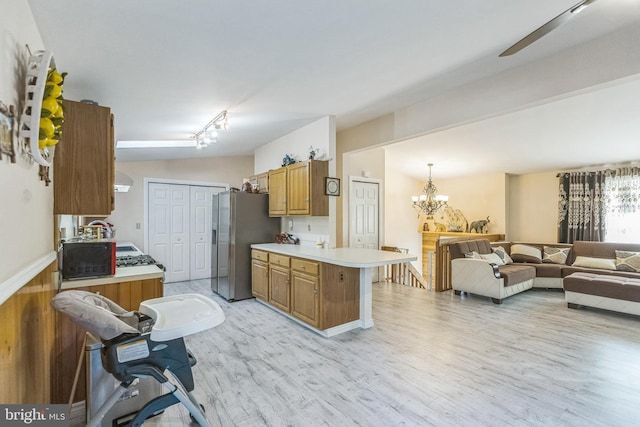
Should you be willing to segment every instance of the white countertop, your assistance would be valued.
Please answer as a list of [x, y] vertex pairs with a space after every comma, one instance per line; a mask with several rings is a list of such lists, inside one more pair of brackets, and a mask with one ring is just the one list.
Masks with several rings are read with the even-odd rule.
[[415, 255], [371, 249], [359, 248], [336, 248], [332, 249], [307, 246], [270, 243], [268, 244], [255, 244], [251, 245], [252, 248], [280, 254], [313, 260], [348, 267], [362, 268], [383, 266], [384, 265], [414, 261], [418, 259]]
[[155, 265], [145, 265], [141, 266], [117, 267], [115, 275], [96, 278], [81, 279], [67, 280], [63, 280], [61, 289], [69, 289], [114, 283], [119, 283], [132, 281], [162, 278], [165, 272]]

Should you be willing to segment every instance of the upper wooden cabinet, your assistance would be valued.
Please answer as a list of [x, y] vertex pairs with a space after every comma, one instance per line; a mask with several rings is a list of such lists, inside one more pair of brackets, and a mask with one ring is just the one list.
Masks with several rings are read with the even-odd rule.
[[270, 173], [267, 172], [257, 175], [257, 184], [259, 192], [260, 193], [269, 193], [269, 174]]
[[65, 118], [62, 130], [62, 139], [55, 149], [54, 162], [54, 214], [64, 214], [98, 216], [109, 216], [114, 208], [114, 144], [113, 117], [109, 108], [91, 104], [65, 100], [64, 105]]
[[268, 177], [269, 183], [269, 216], [285, 216], [287, 213], [286, 197], [287, 179], [287, 171], [285, 167], [269, 171]]
[[329, 212], [328, 196], [324, 194], [324, 184], [325, 178], [328, 174], [328, 161], [311, 160], [297, 163], [269, 172], [269, 180], [270, 216], [327, 216]]

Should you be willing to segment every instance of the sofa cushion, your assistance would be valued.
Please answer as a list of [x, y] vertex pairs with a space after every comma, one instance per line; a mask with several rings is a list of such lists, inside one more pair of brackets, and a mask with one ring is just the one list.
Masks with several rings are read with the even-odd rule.
[[505, 265], [504, 261], [495, 253], [492, 253], [488, 254], [480, 254], [480, 257], [484, 260], [497, 265], [499, 266], [501, 265]]
[[492, 247], [493, 252], [497, 255], [499, 256], [502, 261], [503, 264], [510, 264], [514, 262], [507, 252], [502, 246], [498, 246], [496, 247]]
[[625, 271], [640, 272], [640, 252], [624, 251], [616, 250], [616, 260], [615, 262], [616, 266], [616, 270]]
[[471, 240], [453, 243], [448, 245], [451, 259], [464, 258], [466, 253], [472, 252], [474, 251], [480, 254], [488, 254], [492, 252], [490, 244], [487, 239], [480, 239], [476, 240]]
[[536, 275], [536, 269], [532, 266], [520, 264], [510, 264], [506, 265], [499, 266], [500, 277], [504, 279], [504, 287], [509, 286], [517, 284], [525, 281], [534, 279]]
[[562, 264], [556, 264], [545, 263], [541, 264], [534, 264], [536, 271], [536, 277], [555, 278], [563, 278], [562, 271], [565, 266]]
[[640, 244], [635, 243], [621, 243], [601, 242], [579, 241], [575, 241], [569, 254], [566, 263], [568, 265], [572, 265], [576, 256], [582, 256], [615, 259], [616, 257], [615, 250], [624, 251], [640, 251]]
[[597, 269], [612, 270], [616, 270], [615, 259], [602, 258], [582, 256], [577, 256], [572, 265], [572, 266], [577, 267], [581, 267]]
[[588, 273], [575, 273], [564, 278], [563, 285], [565, 291], [573, 292], [604, 297], [629, 301], [640, 302], [640, 279]]
[[521, 244], [511, 244], [511, 257], [514, 262], [531, 263], [542, 263], [542, 254], [540, 249], [534, 246], [527, 245]]
[[570, 266], [562, 266], [562, 277], [566, 277], [574, 273], [588, 273], [604, 275], [608, 275], [620, 277], [639, 278], [640, 280], [640, 272], [631, 272], [615, 270], [603, 270], [601, 269], [597, 270], [589, 268]]
[[543, 255], [542, 262], [545, 263], [561, 264], [565, 264], [569, 252], [571, 248], [563, 248], [548, 246], [543, 246]]
[[471, 251], [464, 254], [465, 258], [475, 259], [482, 260], [482, 258], [479, 253], [475, 251]]

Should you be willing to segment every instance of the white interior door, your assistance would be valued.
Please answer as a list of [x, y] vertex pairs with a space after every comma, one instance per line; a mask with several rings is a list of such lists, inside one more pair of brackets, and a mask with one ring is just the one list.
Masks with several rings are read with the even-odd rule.
[[185, 281], [190, 280], [190, 265], [189, 261], [190, 239], [190, 229], [189, 225], [190, 211], [190, 196], [189, 187], [184, 185], [171, 185], [171, 207], [172, 215], [171, 222], [172, 226], [171, 241], [171, 273], [166, 276], [165, 281], [170, 282]]
[[189, 187], [185, 185], [179, 185], [159, 183], [149, 183], [149, 255], [166, 267], [165, 282], [172, 282], [189, 280], [190, 276], [189, 259], [189, 242], [190, 238], [189, 225]]
[[[379, 249], [380, 245], [379, 238], [379, 183], [359, 181], [353, 181], [350, 193], [350, 207], [349, 246], [356, 248], [366, 248]], [[379, 268], [373, 268], [372, 280], [374, 283], [379, 281]]]
[[221, 190], [215, 187], [197, 186], [190, 186], [190, 233], [190, 280], [211, 278], [212, 225], [212, 194], [216, 193]]
[[150, 183], [148, 189], [148, 231], [149, 233], [148, 254], [158, 262], [166, 266], [170, 259], [171, 216], [170, 203], [170, 190], [168, 185], [162, 184]]
[[379, 249], [379, 184], [377, 183], [354, 181], [351, 191], [350, 206], [350, 225], [349, 229], [350, 237], [350, 247], [359, 248], [366, 248]]

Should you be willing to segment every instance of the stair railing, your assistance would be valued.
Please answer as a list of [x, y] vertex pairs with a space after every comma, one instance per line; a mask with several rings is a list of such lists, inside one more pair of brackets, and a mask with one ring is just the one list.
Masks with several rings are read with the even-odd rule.
[[[408, 286], [432, 290], [430, 285], [423, 277], [421, 273], [409, 262], [388, 265], [384, 267], [384, 280], [390, 282]], [[401, 248], [390, 246], [382, 246], [380, 250], [403, 253], [408, 253], [408, 249]]]

